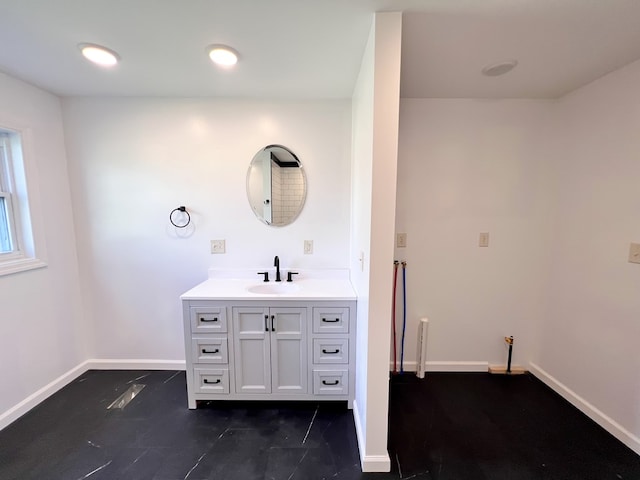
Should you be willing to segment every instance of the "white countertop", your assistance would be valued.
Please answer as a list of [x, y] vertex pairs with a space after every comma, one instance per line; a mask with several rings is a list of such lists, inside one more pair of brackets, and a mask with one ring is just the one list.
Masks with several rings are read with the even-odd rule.
[[[274, 282], [274, 273], [270, 274], [270, 282], [262, 282], [257, 269], [249, 271], [254, 277], [247, 278], [246, 271], [236, 275], [226, 271], [210, 271], [210, 278], [181, 295], [181, 300], [295, 300], [299, 301], [338, 300], [356, 300], [356, 294], [347, 276], [342, 272], [335, 274], [327, 272], [300, 271], [300, 275], [294, 276], [293, 282]], [[295, 291], [288, 291], [265, 293], [255, 293], [255, 289], [279, 290], [278, 289]], [[286, 279], [286, 269], [281, 278]]]

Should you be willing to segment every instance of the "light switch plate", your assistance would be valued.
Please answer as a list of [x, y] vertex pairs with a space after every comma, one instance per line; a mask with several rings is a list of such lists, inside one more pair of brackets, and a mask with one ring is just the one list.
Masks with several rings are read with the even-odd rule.
[[305, 240], [304, 243], [304, 254], [313, 254], [313, 240]]
[[640, 264], [640, 244], [636, 243], [631, 243], [630, 245], [629, 256], [629, 260], [628, 258], [629, 263], [635, 263]]
[[224, 254], [226, 249], [225, 246], [225, 240], [211, 240], [211, 253], [214, 254]]

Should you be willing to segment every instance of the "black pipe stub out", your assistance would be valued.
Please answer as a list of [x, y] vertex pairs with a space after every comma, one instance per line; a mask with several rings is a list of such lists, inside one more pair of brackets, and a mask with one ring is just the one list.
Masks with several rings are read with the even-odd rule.
[[506, 374], [511, 374], [511, 366], [512, 356], [513, 344], [514, 340], [513, 336], [509, 336], [511, 337], [505, 337], [505, 341], [508, 345], [508, 358]]
[[508, 337], [504, 337], [504, 341], [508, 346], [508, 357], [507, 364], [506, 368], [502, 366], [489, 366], [489, 373], [494, 374], [519, 375], [527, 372], [521, 367], [512, 367], [512, 359], [514, 340], [513, 336]]

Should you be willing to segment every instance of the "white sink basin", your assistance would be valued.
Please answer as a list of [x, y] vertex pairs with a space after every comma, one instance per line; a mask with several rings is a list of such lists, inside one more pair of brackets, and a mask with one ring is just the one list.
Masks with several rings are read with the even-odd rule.
[[286, 294], [296, 292], [300, 290], [300, 286], [294, 283], [264, 283], [262, 284], [254, 285], [247, 287], [247, 291], [251, 293], [260, 294]]

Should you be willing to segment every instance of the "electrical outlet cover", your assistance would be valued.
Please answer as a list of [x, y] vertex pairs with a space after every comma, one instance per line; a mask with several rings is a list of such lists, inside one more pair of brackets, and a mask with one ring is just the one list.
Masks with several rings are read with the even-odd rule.
[[487, 232], [483, 232], [479, 234], [479, 247], [488, 247], [489, 245], [489, 233]]
[[211, 253], [214, 254], [221, 254], [225, 253], [226, 248], [225, 247], [225, 240], [211, 240]]
[[407, 245], [407, 234], [405, 233], [398, 233], [397, 235], [396, 242], [396, 246], [399, 248], [405, 248]]

